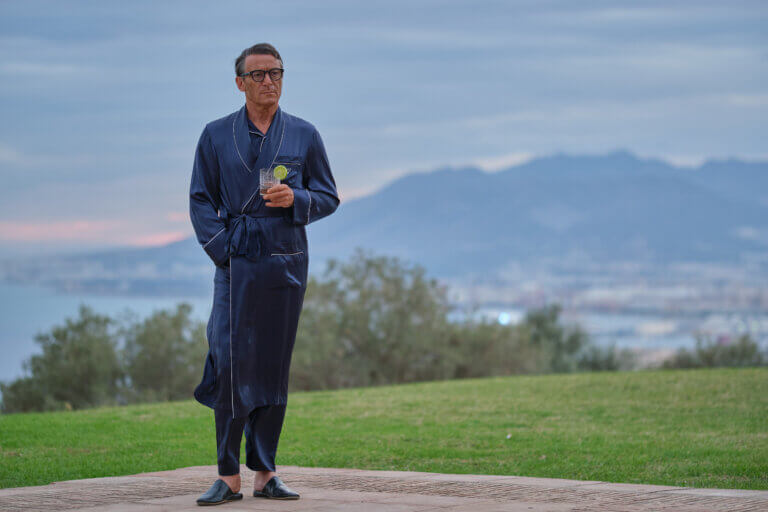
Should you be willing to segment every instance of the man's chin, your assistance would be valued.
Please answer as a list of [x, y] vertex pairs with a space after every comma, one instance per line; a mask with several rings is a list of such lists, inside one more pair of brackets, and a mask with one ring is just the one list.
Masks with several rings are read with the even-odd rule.
[[256, 100], [256, 104], [262, 107], [272, 107], [278, 104], [279, 100], [279, 96], [273, 95], [269, 95], [265, 96], [262, 96]]

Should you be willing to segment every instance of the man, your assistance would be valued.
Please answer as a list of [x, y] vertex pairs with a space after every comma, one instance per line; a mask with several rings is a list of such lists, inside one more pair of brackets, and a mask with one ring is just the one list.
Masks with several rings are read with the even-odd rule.
[[[274, 46], [263, 42], [244, 50], [235, 62], [237, 88], [245, 93], [245, 104], [241, 109], [206, 125], [197, 145], [190, 188], [190, 214], [197, 240], [215, 264], [213, 308], [206, 328], [209, 347], [202, 380], [193, 393], [198, 401], [214, 410], [217, 442], [218, 480], [196, 501], [202, 506], [242, 499], [239, 456], [243, 429], [246, 437], [246, 466], [256, 472], [253, 496], [296, 500], [300, 496], [285, 485], [276, 473], [275, 456], [286, 407], [289, 368], [308, 275], [308, 250], [305, 226], [334, 212], [340, 202], [321, 137], [312, 124], [285, 112], [278, 106], [283, 82], [283, 61]], [[273, 172], [282, 182], [269, 188], [263, 196], [259, 192], [261, 168]]]

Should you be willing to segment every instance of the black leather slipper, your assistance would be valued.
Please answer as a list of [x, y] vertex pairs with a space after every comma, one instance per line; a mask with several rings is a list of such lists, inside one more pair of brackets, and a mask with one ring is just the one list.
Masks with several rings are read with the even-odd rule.
[[242, 493], [234, 493], [230, 488], [226, 482], [221, 479], [217, 479], [209, 489], [209, 490], [197, 499], [197, 504], [205, 506], [208, 505], [216, 505], [242, 499], [243, 497]]
[[284, 484], [280, 478], [276, 475], [271, 478], [265, 485], [261, 492], [254, 490], [253, 495], [255, 497], [262, 497], [274, 499], [299, 499], [300, 495], [292, 490]]

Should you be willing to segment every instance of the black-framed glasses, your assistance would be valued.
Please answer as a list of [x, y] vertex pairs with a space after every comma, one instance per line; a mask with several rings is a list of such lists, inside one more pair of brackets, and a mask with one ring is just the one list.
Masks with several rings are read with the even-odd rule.
[[249, 75], [256, 82], [261, 82], [265, 79], [266, 73], [269, 73], [270, 79], [273, 81], [279, 81], [283, 76], [284, 72], [284, 68], [273, 68], [268, 70], [255, 70], [241, 74], [240, 77], [244, 78]]

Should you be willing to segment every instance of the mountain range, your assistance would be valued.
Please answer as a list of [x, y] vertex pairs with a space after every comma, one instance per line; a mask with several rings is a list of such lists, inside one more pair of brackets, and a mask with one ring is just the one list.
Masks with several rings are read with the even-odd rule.
[[311, 253], [322, 259], [335, 256], [344, 258], [356, 245], [421, 263], [438, 276], [458, 277], [477, 270], [491, 274], [511, 262], [523, 265], [565, 261], [607, 263], [625, 261], [650, 263], [693, 262], [736, 264], [768, 254], [768, 162], [753, 163], [736, 160], [711, 160], [696, 168], [678, 168], [658, 159], [641, 159], [627, 151], [621, 150], [598, 156], [571, 156], [563, 153], [535, 159], [491, 174], [472, 167], [438, 169], [432, 172], [407, 175], [371, 195], [343, 204], [334, 215], [311, 226]]
[[[457, 279], [474, 273], [492, 276], [513, 264], [519, 267], [565, 266], [578, 271], [581, 265], [607, 265], [622, 262], [662, 265], [676, 262], [727, 265], [751, 264], [768, 271], [768, 162], [746, 162], [738, 159], [710, 160], [696, 167], [677, 167], [659, 159], [641, 158], [623, 149], [601, 155], [570, 155], [562, 153], [542, 157], [492, 173], [474, 167], [446, 168], [405, 175], [370, 195], [343, 202], [334, 214], [308, 226], [311, 270], [317, 272], [328, 258], [345, 259], [358, 247], [424, 265], [432, 276]], [[183, 240], [160, 247], [106, 251], [37, 261], [33, 259], [6, 263], [2, 269], [5, 280], [17, 282], [31, 279], [66, 290], [92, 290], [131, 293], [205, 293], [210, 283], [200, 281], [213, 267], [194, 237]]]

